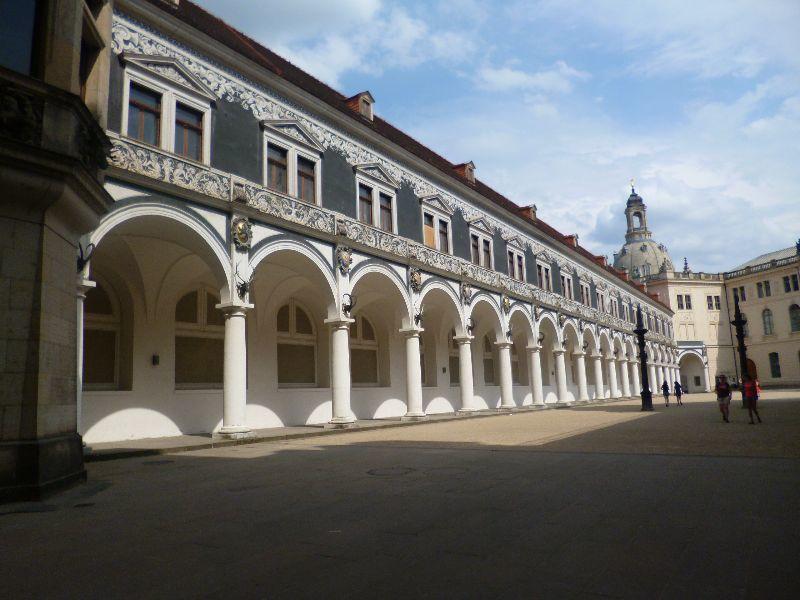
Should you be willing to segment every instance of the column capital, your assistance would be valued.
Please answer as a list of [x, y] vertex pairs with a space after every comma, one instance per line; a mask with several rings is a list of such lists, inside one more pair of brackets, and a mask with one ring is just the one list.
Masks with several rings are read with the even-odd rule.
[[556, 355], [562, 355], [565, 353], [565, 349], [563, 347], [553, 348], [553, 354]]
[[530, 353], [537, 353], [541, 350], [541, 346], [537, 344], [533, 344], [535, 345], [530, 345], [526, 347], [526, 350]]
[[586, 352], [582, 350], [577, 350], [572, 353], [574, 357], [582, 357], [586, 356]]
[[589, 356], [592, 356], [590, 357], [596, 360], [600, 360], [604, 358], [603, 354], [599, 352], [595, 353], [593, 353]]
[[96, 287], [97, 283], [96, 282], [85, 277], [81, 274], [79, 274], [76, 281], [76, 290], [77, 296], [81, 298], [85, 298], [86, 294], [92, 289]]
[[494, 344], [498, 349], [510, 348], [513, 346], [513, 342], [503, 341], [499, 341], [501, 342], [494, 342]]
[[424, 328], [418, 327], [410, 327], [406, 328], [401, 328], [399, 331], [400, 334], [406, 337], [419, 337], [422, 332], [424, 332]]
[[334, 317], [323, 320], [323, 322], [328, 325], [335, 329], [338, 328], [348, 327], [351, 323], [355, 322], [355, 319], [347, 317]]
[[459, 345], [463, 345], [471, 343], [474, 339], [474, 336], [468, 335], [460, 335], [458, 336], [454, 336], [453, 338]]
[[239, 314], [244, 315], [250, 309], [254, 308], [254, 304], [231, 302], [225, 302], [214, 305], [216, 309], [223, 311], [227, 316], [231, 316]]

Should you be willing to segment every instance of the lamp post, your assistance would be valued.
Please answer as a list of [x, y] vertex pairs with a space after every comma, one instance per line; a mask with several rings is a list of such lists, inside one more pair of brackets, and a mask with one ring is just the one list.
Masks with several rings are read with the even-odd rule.
[[648, 368], [647, 361], [647, 353], [645, 347], [645, 339], [644, 337], [648, 330], [644, 328], [641, 307], [641, 305], [637, 305], [637, 327], [634, 331], [637, 339], [637, 344], [639, 348], [640, 364], [641, 396], [642, 404], [641, 411], [653, 411], [652, 398], [652, 394], [650, 389]]
[[747, 322], [747, 318], [741, 313], [739, 305], [739, 300], [738, 296], [734, 295], [734, 301], [735, 307], [734, 320], [730, 322], [735, 328], [738, 345], [738, 349], [740, 361], [740, 367], [742, 375], [742, 384], [741, 388], [743, 405], [744, 407], [744, 382], [750, 380], [747, 364], [747, 359], [746, 348], [744, 340], [745, 335], [744, 328]]

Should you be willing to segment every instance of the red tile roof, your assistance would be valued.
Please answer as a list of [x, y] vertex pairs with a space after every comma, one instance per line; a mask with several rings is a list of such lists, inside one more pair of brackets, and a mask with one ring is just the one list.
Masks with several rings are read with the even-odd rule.
[[187, 0], [181, 0], [176, 8], [163, 0], [146, 0], [152, 4], [286, 80], [379, 134], [461, 183], [470, 187], [499, 207], [520, 218], [549, 237], [600, 266], [611, 275], [643, 292], [643, 286], [625, 280], [620, 272], [598, 261], [599, 257], [579, 245], [574, 247], [563, 234], [539, 219], [533, 220], [521, 213], [521, 207], [478, 179], [472, 182], [456, 171], [457, 166], [381, 118], [376, 115], [372, 121], [362, 116], [348, 105], [350, 99], [226, 23], [196, 4]]

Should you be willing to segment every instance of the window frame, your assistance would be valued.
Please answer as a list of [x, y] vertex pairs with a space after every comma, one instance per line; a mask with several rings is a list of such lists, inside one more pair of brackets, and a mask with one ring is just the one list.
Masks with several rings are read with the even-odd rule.
[[[536, 264], [537, 282], [537, 286], [544, 291], [553, 292], [552, 279], [552, 269], [549, 263], [542, 260], [537, 259]], [[542, 285], [542, 274], [547, 273], [546, 287]]]
[[[88, 392], [97, 391], [115, 391], [120, 389], [120, 364], [122, 321], [121, 306], [116, 296], [111, 290], [110, 286], [106, 284], [105, 280], [95, 276], [96, 286], [87, 292], [87, 295], [99, 287], [108, 299], [112, 311], [111, 315], [87, 312], [84, 307], [83, 324], [84, 332], [88, 330], [97, 331], [111, 331], [115, 333], [114, 356], [114, 369], [113, 382], [107, 383], [87, 383], [84, 378], [82, 382], [82, 391]], [[82, 360], [85, 360], [85, 347], [84, 345]]]
[[[299, 302], [294, 298], [290, 298], [287, 302], [280, 305], [275, 312], [275, 376], [277, 389], [311, 389], [319, 387], [319, 375], [318, 371], [319, 361], [319, 355], [317, 329], [313, 319], [313, 313], [303, 304]], [[282, 343], [287, 345], [308, 346], [313, 347], [314, 363], [314, 383], [303, 382], [297, 383], [281, 383], [279, 379], [280, 375], [278, 368], [278, 345]], [[312, 328], [312, 334], [296, 333], [296, 311], [299, 307], [307, 316]], [[289, 308], [289, 331], [285, 332], [277, 330], [277, 314], [287, 304]]]
[[591, 287], [588, 283], [580, 282], [579, 281], [579, 285], [581, 289], [581, 303], [586, 306], [591, 307]]
[[[470, 252], [470, 261], [471, 263], [489, 270], [495, 270], [495, 261], [493, 239], [493, 235], [489, 232], [480, 227], [471, 224], [469, 228]], [[472, 242], [474, 236], [478, 239], [478, 254], [479, 262], [474, 262], [472, 255]], [[489, 265], [485, 265], [484, 248], [487, 241], [489, 248]]]
[[[212, 287], [205, 285], [200, 285], [186, 289], [175, 298], [172, 317], [174, 325], [173, 340], [173, 382], [175, 390], [213, 390], [222, 389], [224, 381], [220, 382], [177, 383], [175, 371], [177, 367], [177, 351], [175, 339], [179, 337], [186, 337], [223, 340], [224, 345], [224, 325], [207, 324], [207, 315], [208, 307], [207, 300], [209, 294], [218, 299], [219, 291], [215, 291]], [[176, 320], [174, 312], [178, 303], [187, 295], [193, 292], [197, 293], [197, 322], [192, 323]], [[222, 359], [224, 373], [224, 355]]]
[[[369, 175], [362, 171], [356, 171], [355, 178], [355, 198], [356, 220], [360, 220], [360, 196], [359, 189], [362, 184], [371, 189], [372, 205], [372, 224], [364, 223], [387, 233], [397, 235], [397, 190], [385, 182]], [[390, 231], [385, 230], [380, 227], [380, 196], [381, 192], [391, 198], [392, 208], [392, 227]]]
[[762, 324], [764, 332], [764, 336], [774, 336], [774, 322], [772, 310], [768, 308], [762, 309]]
[[[362, 388], [381, 387], [381, 361], [380, 346], [378, 338], [378, 331], [375, 326], [374, 321], [362, 314], [353, 315], [354, 322], [350, 326], [355, 326], [356, 332], [355, 338], [352, 334], [348, 333], [348, 338], [349, 346], [348, 351], [352, 354], [352, 349], [365, 350], [374, 350], [376, 359], [376, 377], [375, 382], [353, 382], [351, 374], [351, 386], [357, 388]], [[368, 322], [375, 336], [375, 340], [365, 340], [362, 333], [364, 319]]]
[[[453, 236], [451, 216], [447, 213], [433, 204], [422, 199], [421, 204], [421, 211], [422, 243], [425, 247], [430, 248], [449, 255], [453, 255]], [[433, 232], [434, 246], [428, 245], [425, 240], [425, 215], [426, 213], [433, 217]], [[441, 250], [440, 245], [439, 225], [440, 221], [446, 222], [448, 230], [448, 243], [449, 247]]]
[[[304, 203], [318, 206], [322, 206], [322, 153], [308, 145], [299, 143], [296, 139], [284, 133], [279, 129], [268, 122], [264, 122], [263, 133], [263, 148], [262, 183], [270, 192], [289, 196]], [[270, 187], [269, 182], [269, 146], [278, 147], [287, 152], [287, 189], [285, 193]], [[299, 197], [298, 156], [314, 163], [314, 202], [312, 203]]]
[[508, 276], [517, 281], [526, 282], [526, 259], [524, 250], [513, 244], [507, 244], [506, 258], [512, 258], [512, 261], [514, 272], [509, 272]]
[[[211, 100], [198, 93], [193, 93], [186, 89], [168, 84], [164, 79], [158, 78], [146, 69], [127, 61], [123, 70], [123, 92], [120, 134], [138, 143], [172, 153], [184, 160], [197, 164], [209, 165], [211, 152]], [[161, 112], [158, 144], [154, 146], [131, 136], [128, 129], [130, 98], [130, 91], [132, 83], [154, 93], [161, 94]], [[179, 103], [202, 114], [202, 130], [201, 137], [202, 143], [200, 160], [177, 153], [175, 133], [176, 119], [176, 105]]]

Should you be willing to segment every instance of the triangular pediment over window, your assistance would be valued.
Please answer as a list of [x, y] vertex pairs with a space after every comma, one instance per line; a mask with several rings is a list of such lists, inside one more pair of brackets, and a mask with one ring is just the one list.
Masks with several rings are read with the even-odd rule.
[[444, 200], [439, 194], [435, 194], [420, 198], [420, 202], [425, 205], [444, 214], [451, 215], [453, 214], [453, 210]]
[[519, 250], [524, 250], [525, 246], [524, 241], [520, 237], [515, 235], [512, 235], [504, 238], [508, 245]]
[[260, 122], [266, 132], [283, 136], [303, 145], [307, 148], [319, 153], [324, 152], [324, 148], [320, 145], [310, 132], [298, 122], [294, 120], [266, 120]]
[[353, 168], [358, 174], [369, 177], [394, 189], [398, 189], [400, 185], [383, 166], [377, 163], [367, 163], [365, 164], [357, 165]]
[[191, 92], [210, 101], [214, 101], [218, 98], [215, 93], [178, 61], [172, 58], [147, 55], [123, 53], [120, 58], [126, 66], [133, 67], [167, 83], [178, 86], [184, 90]]
[[473, 228], [477, 229], [489, 235], [493, 235], [494, 229], [490, 223], [486, 219], [479, 217], [469, 221], [469, 226]]

